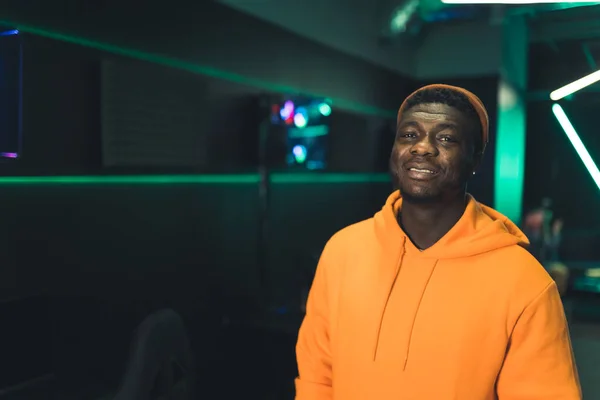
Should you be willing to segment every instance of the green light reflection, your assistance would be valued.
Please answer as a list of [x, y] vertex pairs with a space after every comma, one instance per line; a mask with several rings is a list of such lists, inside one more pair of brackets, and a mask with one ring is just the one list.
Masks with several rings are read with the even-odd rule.
[[312, 92], [290, 86], [278, 84], [222, 70], [209, 66], [197, 64], [172, 57], [162, 56], [130, 48], [125, 48], [112, 44], [89, 39], [50, 30], [13, 21], [0, 20], [0, 25], [10, 26], [22, 32], [92, 48], [102, 51], [170, 67], [210, 77], [250, 86], [259, 89], [282, 94], [294, 94], [320, 98], [327, 98], [334, 107], [363, 114], [387, 118], [396, 118], [396, 110], [387, 110], [360, 103], [339, 98], [333, 98], [326, 94]]
[[[0, 177], [0, 185], [164, 185], [187, 184], [257, 184], [261, 181], [259, 174], [204, 174], [202, 175], [137, 175], [85, 176], [40, 176]], [[358, 184], [373, 183], [390, 183], [389, 174], [381, 173], [370, 174], [366, 173], [273, 173], [270, 180], [274, 184], [295, 184], [354, 183]]]

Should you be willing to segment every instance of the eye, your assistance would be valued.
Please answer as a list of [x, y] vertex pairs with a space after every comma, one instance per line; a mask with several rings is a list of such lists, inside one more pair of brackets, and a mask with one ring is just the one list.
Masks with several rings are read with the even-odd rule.
[[439, 138], [440, 141], [447, 142], [456, 142], [456, 141], [453, 137], [449, 136], [443, 136]]
[[399, 136], [405, 138], [413, 138], [417, 136], [417, 133], [413, 132], [401, 132]]

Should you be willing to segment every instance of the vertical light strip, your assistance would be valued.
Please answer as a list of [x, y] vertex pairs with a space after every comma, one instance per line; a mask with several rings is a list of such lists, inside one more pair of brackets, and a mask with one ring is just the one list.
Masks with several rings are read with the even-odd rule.
[[497, 135], [496, 144], [494, 206], [497, 210], [505, 215], [516, 224], [520, 223], [522, 211], [522, 203], [525, 167], [526, 137], [526, 106], [522, 98], [518, 98], [513, 106], [508, 108], [500, 107], [498, 115]]
[[577, 153], [580, 157], [595, 183], [600, 190], [600, 171], [571, 123], [563, 109], [559, 104], [553, 104], [552, 109], [553, 113], [575, 149]]
[[525, 167], [526, 135], [526, 101], [523, 94], [527, 91], [528, 40], [527, 23], [524, 17], [510, 17], [503, 22], [502, 31], [502, 61], [498, 94], [498, 105], [494, 178], [494, 207], [516, 224], [520, 224], [522, 213]]

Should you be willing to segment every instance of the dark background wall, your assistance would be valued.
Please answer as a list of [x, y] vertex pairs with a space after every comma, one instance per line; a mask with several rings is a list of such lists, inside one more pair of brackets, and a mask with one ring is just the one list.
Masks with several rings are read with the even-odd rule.
[[42, 0], [34, 0], [27, 3], [10, 0], [0, 5], [2, 20], [22, 30], [82, 43], [119, 53], [193, 71], [247, 82], [268, 91], [294, 92], [299, 91], [331, 97], [341, 106], [358, 109], [394, 110], [405, 94], [407, 78], [354, 57], [339, 53], [307, 39], [301, 38], [282, 28], [274, 26], [212, 1], [189, 2], [176, 0], [166, 7], [164, 3], [144, 4], [142, 19], [138, 3], [107, 0], [87, 4], [76, 0], [64, 0], [50, 4]]
[[[344, 226], [374, 214], [389, 192], [389, 184], [355, 181], [282, 183], [273, 185], [270, 212], [267, 263], [258, 265], [258, 182], [243, 174], [256, 170], [256, 147], [244, 158], [257, 139], [257, 101], [264, 93], [182, 71], [169, 71], [91, 49], [35, 36], [23, 35], [23, 157], [1, 166], [3, 176], [89, 176], [87, 182], [54, 184], [31, 180], [0, 182], [1, 218], [6, 222], [1, 230], [3, 261], [1, 318], [27, 313], [31, 317], [27, 324], [14, 324], [4, 332], [4, 364], [13, 366], [14, 374], [6, 379], [6, 386], [51, 371], [59, 377], [75, 375], [104, 387], [116, 387], [128, 346], [131, 331], [144, 316], [162, 306], [171, 306], [184, 316], [209, 379], [218, 373], [213, 366], [222, 321], [237, 321], [273, 308], [298, 316], [303, 289], [310, 283], [314, 262], [328, 236]], [[384, 128], [390, 120], [335, 110], [332, 120], [332, 145], [337, 155], [332, 158], [332, 171], [374, 173], [386, 170], [376, 154], [392, 139]], [[211, 149], [188, 153], [186, 164], [163, 162], [179, 158], [172, 148], [182, 148], [181, 140], [155, 142], [141, 165], [136, 154], [121, 154], [121, 163], [107, 165], [103, 134], [113, 128], [153, 133], [158, 138], [167, 122], [188, 133], [182, 146], [198, 143]], [[228, 184], [105, 184], [94, 182], [93, 176], [147, 173], [229, 173]], [[193, 95], [195, 107], [181, 109], [182, 96]], [[188, 86], [205, 92], [197, 97], [197, 91], [172, 90]], [[19, 369], [13, 364], [25, 358], [30, 360]], [[24, 338], [22, 331], [33, 332]], [[28, 368], [34, 362], [39, 368]]]
[[[10, 132], [17, 133], [20, 129], [20, 104], [15, 100], [20, 95], [21, 85], [21, 49], [20, 40], [17, 35], [0, 35], [0, 54], [4, 55], [0, 59], [0, 132]], [[18, 135], [3, 134], [0, 138], [0, 153], [17, 153], [19, 149]]]
[[[24, 36], [23, 158], [2, 166], [3, 175], [77, 175], [208, 172], [247, 173], [256, 171], [258, 95], [242, 86], [232, 89], [230, 84], [187, 73], [141, 64], [73, 45], [32, 36]], [[227, 265], [254, 275], [256, 247], [251, 238], [257, 234], [258, 184], [246, 183], [242, 174], [238, 183], [203, 187], [196, 185], [108, 185], [89, 183], [77, 184], [1, 183], [5, 215], [17, 228], [7, 233], [5, 271], [14, 271], [12, 282], [18, 281], [18, 285], [7, 285], [6, 297], [55, 291], [57, 293], [101, 293], [117, 271], [127, 270], [126, 265], [143, 265], [148, 274], [155, 266], [160, 270], [172, 258], [185, 264], [185, 258], [214, 267], [224, 277], [238, 278], [236, 273], [213, 265]], [[341, 111], [332, 117], [332, 171], [365, 173], [385, 172], [386, 164], [378, 156], [381, 148], [391, 144], [389, 121]], [[323, 236], [331, 235], [336, 229], [376, 211], [388, 191], [386, 183], [375, 197], [371, 185], [337, 183], [333, 185], [297, 184], [301, 191], [283, 201], [278, 199], [284, 192], [298, 190], [288, 183], [282, 189], [275, 188], [273, 202], [276, 208], [284, 205], [296, 211], [287, 217], [302, 220], [297, 213], [312, 214], [308, 205], [339, 209], [339, 203], [323, 192], [355, 190], [346, 218], [330, 215], [335, 222]], [[186, 129], [195, 135], [200, 153], [193, 153], [180, 165], [163, 164], [164, 158], [173, 154], [173, 148], [181, 150], [194, 141], [182, 143], [159, 129], [155, 135], [162, 140], [150, 146], [148, 139], [157, 125], [176, 127], [171, 134], [177, 135]], [[129, 142], [129, 148], [134, 148], [123, 156], [124, 162], [105, 166], [108, 151], [102, 147], [102, 133], [114, 129], [123, 136], [132, 130], [137, 141]], [[203, 92], [188, 110], [179, 106], [189, 98], [187, 91], [174, 91], [173, 88], [196, 87]], [[148, 242], [159, 242], [165, 246], [164, 255], [148, 252]], [[69, 268], [58, 274], [48, 269], [39, 272], [40, 265], [50, 263], [56, 268]], [[365, 204], [377, 204], [368, 214], [352, 217]], [[117, 79], [101, 71], [121, 69]], [[310, 248], [318, 253], [324, 239]], [[94, 274], [108, 274], [104, 284]], [[251, 286], [248, 277], [242, 273], [240, 281]], [[172, 159], [181, 160], [181, 153], [175, 152]], [[153, 285], [145, 274], [144, 285]], [[153, 152], [141, 154], [150, 147]]]
[[[542, 198], [548, 197], [553, 200], [556, 216], [565, 220], [565, 235], [562, 255], [564, 259], [587, 261], [597, 260], [600, 256], [597, 244], [600, 239], [600, 232], [597, 227], [600, 223], [600, 215], [597, 211], [598, 188], [566, 135], [551, 111], [552, 102], [540, 102], [531, 104], [528, 108], [528, 130], [527, 143], [528, 149], [526, 161], [525, 192], [525, 209], [532, 209], [540, 206]], [[574, 100], [563, 102], [562, 106], [590, 154], [597, 164], [600, 160], [600, 145], [595, 128], [595, 112], [599, 103], [578, 98]]]
[[22, 157], [17, 163], [7, 163], [2, 166], [0, 174], [4, 175], [23, 174], [73, 174], [90, 172], [99, 166], [100, 156], [100, 72], [97, 53], [86, 49], [50, 40], [32, 36], [22, 37], [23, 46], [22, 127]]
[[[23, 366], [3, 383], [13, 383], [48, 371], [95, 380], [100, 386], [116, 386], [132, 328], [146, 315], [160, 306], [172, 306], [185, 317], [208, 381], [218, 375], [214, 364], [220, 356], [220, 326], [273, 311], [276, 319], [298, 318], [303, 291], [310, 284], [316, 261], [326, 240], [337, 230], [374, 214], [392, 189], [384, 177], [393, 136], [393, 111], [407, 94], [425, 82], [417, 82], [328, 49], [210, 2], [202, 2], [193, 18], [172, 7], [167, 10], [148, 5], [148, 19], [134, 21], [138, 9], [125, 10], [119, 17], [105, 12], [107, 1], [90, 6], [76, 25], [60, 14], [60, 7], [48, 5], [44, 21], [55, 21], [41, 33], [66, 32], [70, 41], [92, 40], [87, 47], [24, 34], [23, 39], [23, 151], [20, 160], [1, 164], [1, 176], [81, 175], [86, 176], [161, 173], [229, 173], [229, 183], [149, 183], [107, 184], [90, 180], [78, 183], [0, 182], [3, 266], [0, 272], [1, 298], [0, 312], [32, 315], [27, 325], [13, 325], [1, 354], [10, 354], [6, 366], [24, 356], [41, 367], [34, 371]], [[262, 98], [281, 98], [282, 85], [334, 98], [334, 113], [331, 120], [331, 169], [346, 178], [325, 182], [280, 180], [272, 186], [267, 228], [266, 257], [261, 260], [258, 236], [259, 186], [255, 175]], [[540, 153], [528, 154], [526, 204], [535, 204], [542, 190], [531, 187], [554, 187], [541, 161], [561, 155], [559, 181], [580, 184], [595, 195], [581, 164], [543, 104], [530, 106], [529, 149], [542, 142]], [[491, 139], [483, 165], [469, 189], [480, 201], [492, 205], [497, 76], [468, 79], [437, 79], [476, 91], [490, 111]], [[587, 225], [590, 212], [556, 193], [558, 205], [571, 224]], [[13, 2], [5, 17], [26, 27], [42, 22], [20, 2]], [[252, 384], [252, 364], [239, 373]], [[229, 70], [247, 78], [233, 83]], [[208, 77], [204, 62], [219, 68]], [[181, 23], [166, 26], [157, 22], [174, 18]], [[39, 333], [23, 340], [22, 330]], [[106, 53], [110, 42], [120, 54]], [[274, 372], [285, 368], [272, 359]], [[576, 121], [577, 110], [565, 105]], [[233, 367], [220, 360], [223, 372]], [[188, 37], [187, 46], [173, 38]], [[149, 57], [160, 66], [139, 61]], [[544, 135], [555, 132], [553, 143]], [[129, 52], [134, 46], [145, 53]]]
[[[530, 81], [529, 87], [532, 94], [545, 93], [544, 97], [534, 96], [527, 109], [527, 145], [524, 206], [526, 211], [539, 206], [544, 196], [553, 199], [556, 216], [564, 219], [565, 223], [564, 232], [563, 259], [591, 261], [600, 259], [600, 231], [597, 227], [600, 223], [600, 213], [596, 212], [599, 193], [598, 188], [571, 143], [553, 114], [551, 107], [553, 103], [546, 98], [548, 92], [588, 74], [595, 69], [589, 62], [580, 46], [568, 42], [560, 44], [559, 51], [546, 44], [539, 43], [531, 46], [529, 71]], [[595, 126], [598, 106], [597, 89], [591, 87], [559, 102], [596, 164], [600, 165], [600, 143]]]

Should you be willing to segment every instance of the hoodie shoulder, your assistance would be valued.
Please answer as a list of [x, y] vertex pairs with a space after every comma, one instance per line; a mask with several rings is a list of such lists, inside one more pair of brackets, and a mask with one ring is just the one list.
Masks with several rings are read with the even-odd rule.
[[496, 257], [506, 260], [504, 264], [503, 269], [510, 271], [519, 276], [531, 282], [538, 282], [543, 286], [547, 285], [551, 279], [548, 273], [540, 263], [526, 248], [519, 244], [515, 244], [504, 248], [497, 250]]
[[342, 249], [355, 244], [363, 243], [375, 237], [374, 222], [374, 218], [372, 217], [367, 219], [350, 225], [336, 232], [329, 240], [326, 246], [337, 250]]
[[322, 256], [326, 255], [329, 260], [333, 261], [338, 265], [344, 265], [346, 260], [353, 260], [353, 255], [360, 254], [373, 254], [374, 249], [378, 247], [377, 243], [378, 241], [376, 233], [374, 217], [352, 224], [336, 232], [326, 243]]
[[327, 242], [321, 255], [318, 268], [322, 269], [326, 277], [325, 279], [333, 292], [337, 292], [341, 283], [340, 276], [344, 275], [347, 264], [347, 260], [354, 260], [357, 253], [366, 254], [363, 250], [367, 247], [372, 248], [375, 238], [374, 222], [372, 217], [371, 218], [355, 223], [344, 228], [335, 233]]
[[514, 244], [494, 251], [487, 254], [490, 260], [482, 262], [492, 268], [488, 270], [496, 283], [507, 288], [512, 297], [521, 298], [521, 304], [528, 304], [554, 282], [546, 270], [535, 257], [530, 254], [525, 248], [518, 244]]

